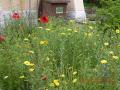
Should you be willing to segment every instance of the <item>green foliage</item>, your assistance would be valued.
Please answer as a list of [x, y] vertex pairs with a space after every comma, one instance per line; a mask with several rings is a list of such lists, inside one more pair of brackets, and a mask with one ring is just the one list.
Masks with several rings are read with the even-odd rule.
[[115, 34], [117, 33], [115, 33], [116, 29], [120, 29], [120, 0], [101, 0], [100, 4], [101, 2], [101, 9], [100, 7], [97, 13], [97, 19], [96, 17], [97, 22], [98, 30], [103, 32], [105, 35], [107, 33], [109, 36], [110, 37]]
[[[0, 43], [0, 89], [3, 90], [59, 90], [116, 90], [120, 88], [116, 84], [120, 77], [119, 72], [120, 63], [119, 59], [120, 55], [120, 45], [114, 45], [110, 46], [108, 42], [108, 37], [104, 37], [104, 43], [100, 41], [102, 37], [100, 33], [96, 31], [94, 26], [87, 24], [80, 25], [75, 23], [75, 21], [65, 21], [61, 19], [49, 18], [49, 23], [45, 24], [40, 24], [39, 27], [35, 27], [29, 28], [25, 22], [20, 20], [16, 21], [11, 21], [5, 29], [4, 34], [6, 37], [5, 42]], [[109, 63], [103, 64], [101, 63], [101, 59], [105, 59]], [[55, 86], [55, 79], [57, 86]], [[32, 31], [29, 33], [29, 29]], [[120, 38], [116, 40], [120, 41]], [[118, 58], [113, 58], [115, 56]], [[107, 76], [108, 78], [103, 77]], [[109, 52], [113, 52], [112, 54]], [[108, 79], [109, 81], [105, 80]]]

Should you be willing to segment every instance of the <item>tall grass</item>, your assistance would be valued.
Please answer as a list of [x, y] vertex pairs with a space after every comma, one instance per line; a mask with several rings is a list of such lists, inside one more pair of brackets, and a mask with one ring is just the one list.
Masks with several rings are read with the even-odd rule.
[[[118, 41], [115, 44], [109, 43], [109, 38], [106, 36], [102, 37], [101, 33], [97, 31], [95, 25], [85, 24], [77, 24], [73, 21], [63, 21], [65, 20], [51, 18], [48, 23], [44, 25], [40, 24], [38, 27], [34, 26], [29, 29], [26, 24], [20, 21], [14, 21], [9, 24], [6, 27], [4, 31], [6, 38], [5, 42], [0, 43], [0, 89], [3, 90], [120, 90], [119, 81], [119, 71], [120, 63], [119, 59], [120, 55], [120, 42], [119, 44], [120, 39], [113, 36], [113, 40]], [[101, 63], [102, 59], [108, 62], [106, 63]], [[31, 33], [28, 32], [31, 30]]]

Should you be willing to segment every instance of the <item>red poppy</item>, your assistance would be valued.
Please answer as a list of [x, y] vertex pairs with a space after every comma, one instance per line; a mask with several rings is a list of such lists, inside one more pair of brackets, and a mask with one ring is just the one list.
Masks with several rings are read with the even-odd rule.
[[16, 13], [16, 12], [12, 14], [12, 19], [18, 20], [20, 17], [19, 13]]
[[0, 36], [0, 43], [4, 41], [5, 41], [5, 36], [1, 35]]
[[39, 18], [39, 21], [43, 23], [48, 23], [49, 20], [47, 16], [41, 16], [43, 17]]

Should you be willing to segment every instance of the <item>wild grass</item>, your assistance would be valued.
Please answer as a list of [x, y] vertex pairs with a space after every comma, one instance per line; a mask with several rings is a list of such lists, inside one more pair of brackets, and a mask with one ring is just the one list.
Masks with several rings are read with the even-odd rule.
[[59, 19], [50, 19], [48, 24], [39, 24], [39, 26], [28, 26], [24, 23], [20, 21], [13, 21], [7, 25], [4, 31], [4, 34], [6, 38], [4, 42], [0, 43], [0, 90], [119, 90], [120, 88], [119, 80], [120, 74], [120, 68], [119, 70], [120, 64], [120, 41], [119, 34], [117, 38], [115, 33], [111, 39], [105, 34], [103, 39], [103, 33], [97, 31], [96, 25], [92, 25], [88, 23], [86, 24], [77, 24], [72, 20], [66, 21]]

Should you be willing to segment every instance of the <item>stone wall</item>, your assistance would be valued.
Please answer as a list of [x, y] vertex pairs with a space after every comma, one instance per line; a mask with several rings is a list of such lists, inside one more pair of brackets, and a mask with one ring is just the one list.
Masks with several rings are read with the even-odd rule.
[[[0, 0], [0, 7], [2, 7], [2, 9], [6, 11], [11, 10], [15, 10], [22, 9], [26, 10], [29, 9], [29, 0]], [[31, 6], [33, 10], [35, 10], [37, 6], [37, 0], [30, 0], [31, 2]]]
[[[38, 14], [37, 13], [37, 11], [39, 3], [37, 3], [41, 0], [0, 0], [0, 24], [3, 24], [4, 19], [3, 19], [6, 15], [9, 16], [12, 10], [13, 11], [23, 11], [23, 12], [27, 17], [27, 15], [29, 12], [29, 1], [31, 1], [31, 11], [35, 13], [34, 15], [37, 15], [35, 16], [36, 18]], [[86, 18], [86, 17], [83, 4], [83, 0], [70, 0], [70, 3], [68, 3], [67, 12], [68, 13], [68, 17], [77, 19], [82, 20]]]
[[[28, 16], [29, 14], [29, 9], [30, 11], [29, 6], [29, 0], [0, 0], [0, 27], [3, 27], [5, 22], [5, 19], [9, 19], [9, 15], [10, 16], [12, 12], [17, 11], [17, 12], [21, 12], [24, 14], [22, 15]], [[34, 17], [33, 18], [37, 19], [37, 13], [38, 3], [37, 5], [38, 0], [30, 0], [31, 2], [31, 12], [34, 13]]]

